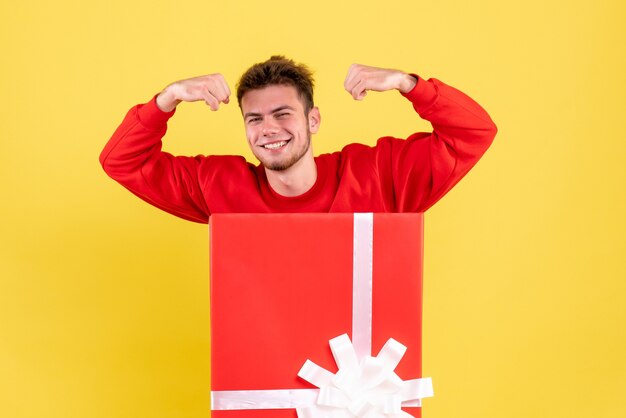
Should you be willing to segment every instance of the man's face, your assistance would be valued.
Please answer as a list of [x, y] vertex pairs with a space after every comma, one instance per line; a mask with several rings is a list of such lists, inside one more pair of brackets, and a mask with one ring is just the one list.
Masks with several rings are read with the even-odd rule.
[[319, 126], [319, 110], [315, 107], [305, 116], [304, 106], [294, 86], [274, 85], [260, 89], [248, 91], [242, 98], [241, 105], [246, 131], [247, 140], [255, 157], [268, 169], [278, 171], [286, 170], [294, 165], [304, 158], [313, 158], [310, 144], [311, 140], [311, 133], [316, 133]]

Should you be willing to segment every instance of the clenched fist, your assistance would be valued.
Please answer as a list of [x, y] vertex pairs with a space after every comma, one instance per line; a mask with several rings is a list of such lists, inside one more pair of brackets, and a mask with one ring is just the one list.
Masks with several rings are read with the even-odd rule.
[[396, 89], [403, 93], [407, 93], [413, 89], [417, 81], [414, 77], [399, 70], [378, 68], [357, 64], [352, 64], [349, 69], [344, 84], [345, 89], [352, 95], [355, 100], [362, 100], [366, 95], [368, 90], [377, 91], [381, 92]]
[[168, 85], [157, 97], [156, 101], [157, 105], [162, 111], [167, 112], [171, 111], [181, 102], [205, 101], [212, 111], [218, 110], [220, 102], [228, 105], [231, 92], [223, 76], [218, 73], [208, 75], [181, 80]]

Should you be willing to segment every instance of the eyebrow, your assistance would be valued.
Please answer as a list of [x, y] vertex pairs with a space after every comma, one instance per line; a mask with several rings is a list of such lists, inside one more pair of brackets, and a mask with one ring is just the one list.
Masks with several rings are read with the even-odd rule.
[[[287, 109], [294, 111], [296, 110], [296, 109], [288, 105], [283, 105], [273, 109], [269, 112], [271, 114]], [[246, 119], [249, 117], [253, 117], [262, 116], [262, 113], [249, 112], [244, 114], [244, 119]]]

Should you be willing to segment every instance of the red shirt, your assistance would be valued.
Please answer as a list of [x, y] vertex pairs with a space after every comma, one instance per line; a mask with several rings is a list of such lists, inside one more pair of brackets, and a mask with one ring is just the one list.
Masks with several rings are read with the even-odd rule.
[[156, 105], [155, 98], [130, 110], [101, 153], [100, 161], [106, 173], [145, 201], [181, 218], [206, 223], [211, 213], [328, 212], [422, 212], [431, 206], [456, 184], [477, 162], [492, 142], [497, 130], [487, 113], [473, 100], [461, 92], [435, 79], [419, 79], [414, 89], [403, 96], [411, 101], [416, 112], [433, 125], [433, 133], [416, 133], [405, 139], [381, 137], [374, 147], [357, 144], [346, 145], [341, 151], [315, 157], [318, 178], [310, 190], [300, 196], [286, 197], [277, 194], [268, 183], [263, 166], [250, 164], [242, 156], [200, 156], [192, 157], [174, 156], [161, 150], [168, 120], [175, 112], [164, 113]]

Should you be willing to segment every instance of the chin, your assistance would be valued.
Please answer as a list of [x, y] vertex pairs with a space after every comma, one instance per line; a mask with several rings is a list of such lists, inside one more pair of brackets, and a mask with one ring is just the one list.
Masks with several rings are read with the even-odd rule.
[[292, 162], [274, 162], [276, 163], [265, 164], [267, 163], [262, 163], [265, 168], [272, 171], [284, 171], [292, 167], [294, 163]]

